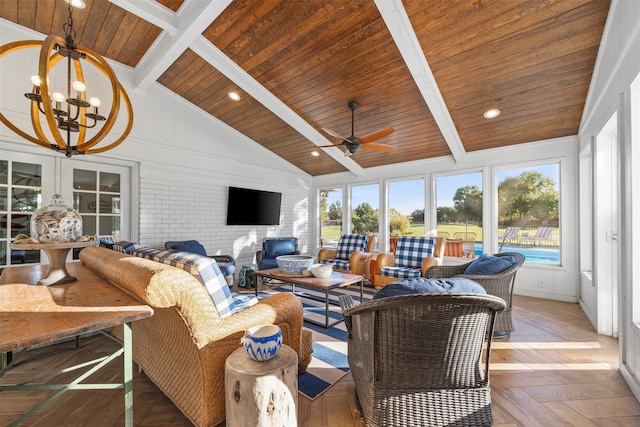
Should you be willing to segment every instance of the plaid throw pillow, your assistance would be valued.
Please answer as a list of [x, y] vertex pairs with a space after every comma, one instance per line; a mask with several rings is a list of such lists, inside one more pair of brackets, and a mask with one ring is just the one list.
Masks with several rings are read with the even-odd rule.
[[131, 253], [133, 255], [180, 268], [194, 275], [205, 287], [215, 306], [220, 318], [224, 318], [237, 312], [237, 310], [228, 285], [222, 273], [215, 260], [211, 258], [188, 252], [180, 252], [168, 249], [141, 248]]
[[397, 267], [383, 267], [381, 270], [381, 275], [383, 276], [402, 279], [421, 277], [421, 270], [419, 269], [401, 267]]
[[354, 234], [346, 235], [346, 234], [341, 236], [338, 243], [337, 248], [337, 253], [336, 258], [344, 260], [349, 259], [352, 252], [357, 251], [366, 251], [368, 240], [368, 236]]
[[408, 268], [420, 268], [423, 260], [428, 257], [433, 256], [435, 251], [435, 238], [401, 236], [398, 240], [395, 254], [396, 262], [396, 266]]
[[118, 241], [113, 244], [112, 249], [118, 252], [129, 254], [138, 248], [138, 247], [137, 243], [133, 242], [125, 241]]

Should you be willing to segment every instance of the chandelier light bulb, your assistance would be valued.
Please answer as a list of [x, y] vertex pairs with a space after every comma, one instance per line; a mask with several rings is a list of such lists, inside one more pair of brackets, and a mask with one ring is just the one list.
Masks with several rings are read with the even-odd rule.
[[97, 107], [101, 106], [101, 102], [100, 99], [96, 98], [97, 97], [93, 97], [89, 99], [90, 106]]
[[75, 90], [79, 92], [83, 92], [87, 89], [86, 88], [85, 84], [79, 81], [74, 81], [72, 85]]
[[54, 92], [51, 97], [53, 100], [59, 103], [64, 102], [66, 99], [64, 95], [62, 93], [58, 92]]
[[31, 79], [32, 84], [34, 84], [36, 86], [40, 86], [40, 79], [38, 75], [36, 74], [37, 75], [32, 75], [30, 81]]

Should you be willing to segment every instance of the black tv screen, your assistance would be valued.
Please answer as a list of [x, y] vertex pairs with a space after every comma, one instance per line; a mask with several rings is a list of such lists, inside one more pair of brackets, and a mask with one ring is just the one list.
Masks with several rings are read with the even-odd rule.
[[256, 190], [234, 187], [229, 187], [227, 217], [227, 225], [279, 225], [281, 202], [281, 193]]

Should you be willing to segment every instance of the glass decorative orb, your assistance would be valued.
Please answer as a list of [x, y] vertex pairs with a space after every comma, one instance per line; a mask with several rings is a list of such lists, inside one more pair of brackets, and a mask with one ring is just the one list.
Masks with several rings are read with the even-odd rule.
[[82, 234], [82, 219], [79, 213], [71, 207], [65, 205], [62, 196], [58, 194], [54, 194], [50, 200], [50, 204], [37, 210], [31, 217], [31, 237], [38, 240], [41, 243], [63, 243], [72, 242], [78, 239]]

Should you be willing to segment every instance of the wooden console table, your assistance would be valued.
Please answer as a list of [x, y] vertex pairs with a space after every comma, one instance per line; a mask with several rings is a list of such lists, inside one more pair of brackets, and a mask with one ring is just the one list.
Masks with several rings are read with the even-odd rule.
[[[97, 331], [124, 324], [124, 345], [110, 356], [93, 361], [94, 367], [69, 384], [59, 385], [0, 385], [0, 390], [55, 389], [59, 391], [10, 425], [16, 425], [64, 393], [69, 390], [103, 389], [124, 388], [125, 426], [133, 426], [133, 371], [131, 322], [151, 316], [153, 312], [152, 308], [140, 302], [111, 284], [80, 263], [69, 263], [66, 267], [77, 280], [63, 285], [35, 286], [43, 276], [43, 267], [39, 265], [6, 268], [0, 277], [0, 352], [5, 353], [35, 345]], [[80, 384], [83, 380], [121, 354], [124, 360], [124, 383], [111, 384]]]
[[41, 277], [37, 284], [46, 286], [67, 283], [77, 280], [74, 276], [68, 273], [66, 269], [66, 261], [67, 255], [71, 249], [88, 247], [97, 245], [99, 241], [95, 240], [94, 241], [82, 242], [54, 243], [29, 243], [25, 244], [11, 243], [11, 249], [16, 250], [43, 250], [46, 254], [49, 260], [48, 272], [46, 277]]

